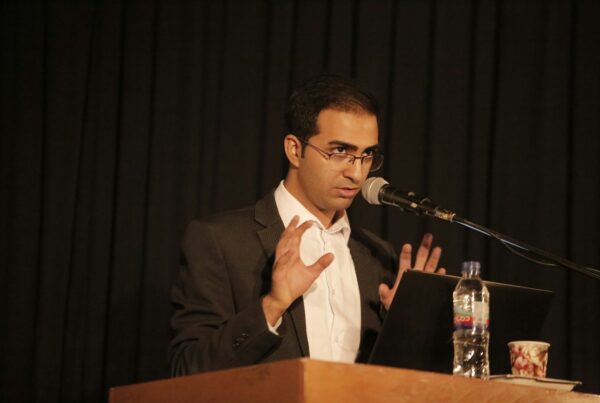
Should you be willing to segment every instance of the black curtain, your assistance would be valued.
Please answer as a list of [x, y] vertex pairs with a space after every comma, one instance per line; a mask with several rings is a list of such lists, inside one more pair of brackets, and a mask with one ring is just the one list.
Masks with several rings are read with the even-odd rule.
[[[30, 1], [0, 2], [0, 160], [1, 172], [0, 225], [1, 401], [105, 401], [108, 387], [168, 377], [167, 348], [171, 310], [168, 292], [178, 268], [178, 242], [189, 218], [250, 204], [279, 183], [286, 169], [282, 150], [284, 102], [292, 87], [322, 70], [355, 77], [374, 92], [384, 105], [380, 134], [387, 158], [382, 175], [398, 187], [414, 190], [482, 224], [585, 265], [600, 267], [600, 162], [600, 2], [593, 0], [442, 0], [114, 1]], [[351, 211], [352, 223], [370, 228], [399, 246], [404, 242], [417, 243], [423, 231], [432, 231], [444, 249], [444, 264], [456, 275], [462, 260], [480, 259], [486, 279], [554, 290], [555, 297], [541, 337], [552, 343], [548, 376], [584, 381], [582, 390], [600, 393], [600, 283], [559, 268], [543, 268], [513, 255], [496, 243], [458, 227], [367, 205], [358, 199]]]

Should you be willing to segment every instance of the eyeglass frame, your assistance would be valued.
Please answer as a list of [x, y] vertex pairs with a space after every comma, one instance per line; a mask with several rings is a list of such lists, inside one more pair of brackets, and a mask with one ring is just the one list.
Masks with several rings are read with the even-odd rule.
[[[349, 167], [354, 165], [356, 160], [361, 160], [361, 168], [365, 166], [364, 158], [371, 158], [371, 166], [368, 172], [374, 172], [378, 170], [382, 167], [384, 159], [384, 155], [377, 150], [373, 150], [373, 155], [368, 155], [358, 156], [348, 153], [330, 153], [308, 142], [308, 140], [295, 136], [303, 144], [309, 146], [317, 151], [322, 154], [322, 156], [326, 158], [326, 160], [331, 161], [332, 156], [337, 155], [342, 155], [348, 159], [347, 163]], [[379, 164], [375, 169], [373, 163], [375, 160], [376, 156], [380, 158]]]

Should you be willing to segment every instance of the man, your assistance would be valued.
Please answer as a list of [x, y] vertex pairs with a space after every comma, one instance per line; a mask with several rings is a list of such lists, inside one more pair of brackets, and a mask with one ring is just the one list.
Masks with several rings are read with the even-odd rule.
[[176, 335], [170, 344], [170, 357], [173, 376], [306, 356], [313, 358], [345, 362], [366, 361], [380, 328], [384, 313], [391, 303], [403, 271], [411, 268], [435, 272], [441, 253], [439, 246], [431, 250], [432, 236], [426, 233], [412, 266], [411, 245], [404, 245], [398, 260], [392, 246], [368, 231], [351, 227], [346, 212], [370, 172], [379, 169], [383, 159], [378, 150], [378, 107], [374, 98], [351, 81], [333, 75], [321, 75], [307, 82], [291, 95], [286, 113], [287, 134], [284, 140], [284, 151], [289, 162], [288, 174], [276, 189], [250, 208], [220, 214], [190, 223], [183, 240], [183, 265], [171, 295], [176, 308], [172, 323]]

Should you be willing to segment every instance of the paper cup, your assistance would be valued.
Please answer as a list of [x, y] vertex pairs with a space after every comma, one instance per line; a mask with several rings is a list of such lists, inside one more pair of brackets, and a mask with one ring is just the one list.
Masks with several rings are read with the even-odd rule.
[[546, 373], [548, 358], [548, 351], [550, 344], [545, 342], [533, 341], [513, 341], [508, 343], [510, 354], [512, 373], [513, 375], [546, 378]]

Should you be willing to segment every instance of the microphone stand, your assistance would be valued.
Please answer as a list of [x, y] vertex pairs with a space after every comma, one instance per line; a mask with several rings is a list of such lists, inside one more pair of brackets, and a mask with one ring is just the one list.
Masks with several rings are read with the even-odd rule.
[[[499, 241], [512, 252], [526, 259], [542, 265], [559, 266], [575, 271], [600, 281], [600, 270], [578, 264], [510, 237], [468, 220], [451, 211], [443, 209], [433, 204], [428, 198], [417, 201], [413, 200], [412, 208], [406, 209], [418, 215], [423, 214], [445, 221], [459, 224], [465, 227], [493, 238]], [[537, 259], [531, 258], [525, 254], [534, 255]], [[516, 247], [526, 253], [523, 253], [515, 249]]]
[[[472, 230], [482, 233], [499, 241], [512, 252], [527, 259], [535, 262], [539, 264], [548, 265], [561, 266], [568, 269], [573, 270], [600, 281], [600, 271], [589, 267], [583, 266], [546, 251], [540, 249], [480, 225], [458, 216], [455, 216], [453, 222], [457, 223]], [[514, 246], [546, 261], [535, 260], [513, 249], [511, 246]]]

